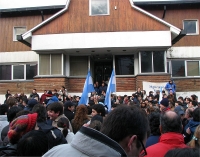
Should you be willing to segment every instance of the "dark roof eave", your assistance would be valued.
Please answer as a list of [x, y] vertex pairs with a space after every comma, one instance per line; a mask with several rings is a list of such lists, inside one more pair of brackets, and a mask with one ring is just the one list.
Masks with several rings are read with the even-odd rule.
[[185, 34], [187, 34], [185, 30], [181, 30], [181, 31], [177, 37], [172, 40], [172, 45], [174, 45], [176, 43], [185, 36], [187, 35]]
[[17, 35], [17, 40], [22, 43], [29, 47], [31, 47], [31, 44], [22, 38], [22, 35]]
[[43, 10], [47, 10], [52, 9], [50, 10], [55, 9], [61, 9], [65, 7], [65, 5], [61, 5], [57, 6], [51, 6], [37, 7], [22, 8], [16, 8], [4, 9], [0, 9], [0, 12], [3, 12], [1, 13], [6, 12], [13, 12], [24, 11], [28, 11]]
[[134, 2], [134, 0], [133, 1], [134, 5], [138, 6], [141, 5], [145, 6], [146, 5], [166, 5], [181, 4], [200, 4], [200, 1], [199, 0], [195, 0], [191, 1], [192, 0], [187, 0], [181, 1], [183, 0], [175, 1], [166, 1], [168, 0], [164, 1], [151, 1], [145, 0], [147, 1], [142, 1]]

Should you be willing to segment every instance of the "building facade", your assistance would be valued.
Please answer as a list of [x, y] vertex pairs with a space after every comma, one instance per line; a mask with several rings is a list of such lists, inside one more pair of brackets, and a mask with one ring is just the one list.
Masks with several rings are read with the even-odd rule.
[[81, 95], [88, 69], [90, 69], [93, 80], [100, 83], [111, 75], [112, 69], [115, 67], [117, 88], [117, 94], [126, 94], [131, 95], [139, 87], [143, 88], [143, 82], [168, 82], [172, 77], [177, 85], [177, 92], [195, 93], [199, 91], [200, 87], [200, 57], [199, 53], [200, 48], [199, 21], [200, 16], [199, 12], [200, 2], [188, 2], [187, 5], [180, 2], [172, 3], [172, 1], [167, 1], [164, 3], [152, 2], [146, 3], [134, 0], [81, 0], [67, 0], [58, 5], [29, 7], [13, 9], [7, 8], [1, 9], [0, 25], [4, 28], [0, 30], [1, 39], [0, 44], [0, 93], [3, 98], [6, 90], [10, 89], [12, 94], [21, 92], [30, 93], [34, 87], [41, 93], [44, 89], [51, 90], [55, 89], [59, 90], [61, 86], [65, 86], [71, 94]]

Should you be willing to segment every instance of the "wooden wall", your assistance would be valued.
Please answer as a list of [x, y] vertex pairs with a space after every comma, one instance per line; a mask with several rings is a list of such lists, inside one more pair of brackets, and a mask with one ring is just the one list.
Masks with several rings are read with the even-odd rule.
[[[89, 0], [72, 0], [70, 3], [68, 11], [67, 11], [55, 19], [34, 32], [33, 35], [46, 34], [57, 34], [66, 33], [89, 32], [101, 32], [124, 31], [150, 31], [165, 30], [169, 30], [169, 28], [157, 21], [133, 9], [130, 4], [129, 0], [110, 0], [110, 15], [96, 16], [89, 16]], [[115, 6], [118, 8], [115, 10]]]
[[[29, 51], [32, 49], [22, 43], [17, 41], [13, 41], [13, 27], [16, 26], [25, 26], [27, 27], [27, 31], [29, 30], [38, 24], [42, 22], [42, 18], [41, 15], [25, 15], [25, 13], [19, 16], [14, 16], [16, 15], [5, 17], [0, 17], [0, 52], [5, 52], [24, 51]], [[53, 15], [44, 15], [44, 19], [46, 19]]]
[[[165, 16], [163, 20], [164, 20], [181, 29], [183, 29], [183, 20], [187, 19], [200, 20], [200, 10], [200, 5], [193, 6], [189, 5], [185, 6], [175, 5], [173, 6], [167, 6]], [[200, 35], [190, 35], [184, 37], [177, 43], [173, 46], [200, 46]], [[154, 6], [155, 7], [144, 7], [144, 9], [156, 16], [160, 18], [162, 18], [164, 12], [163, 8], [165, 7], [163, 6], [158, 7]], [[200, 29], [200, 22], [199, 20], [199, 27], [198, 29]]]

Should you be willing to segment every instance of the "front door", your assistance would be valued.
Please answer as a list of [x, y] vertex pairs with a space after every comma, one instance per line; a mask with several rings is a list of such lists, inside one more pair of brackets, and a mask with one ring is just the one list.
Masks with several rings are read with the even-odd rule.
[[110, 77], [112, 72], [113, 64], [112, 58], [108, 59], [102, 59], [99, 61], [100, 60], [95, 60], [94, 63], [94, 82], [98, 81], [99, 83], [100, 86], [102, 82], [103, 81], [107, 81], [108, 79], [108, 77]]

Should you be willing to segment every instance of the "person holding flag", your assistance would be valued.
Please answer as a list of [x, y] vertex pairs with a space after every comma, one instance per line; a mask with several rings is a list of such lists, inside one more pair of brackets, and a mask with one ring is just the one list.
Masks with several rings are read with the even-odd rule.
[[108, 112], [112, 111], [111, 110], [111, 94], [112, 92], [116, 92], [116, 83], [115, 70], [113, 69], [109, 82], [107, 88], [105, 99], [104, 103], [108, 108]]
[[91, 75], [89, 70], [85, 81], [85, 82], [82, 95], [81, 94], [81, 98], [78, 105], [85, 104], [83, 105], [88, 105], [88, 93], [94, 92], [95, 91], [94, 88]]

